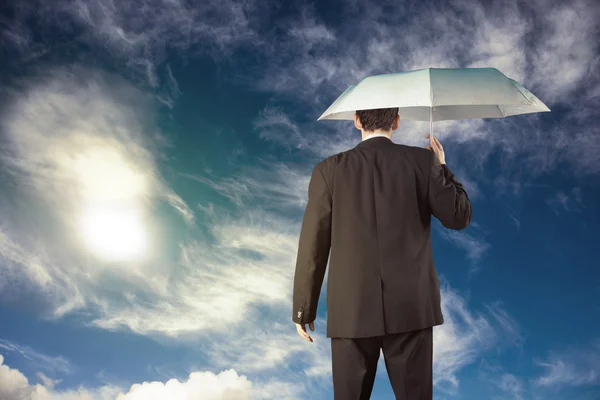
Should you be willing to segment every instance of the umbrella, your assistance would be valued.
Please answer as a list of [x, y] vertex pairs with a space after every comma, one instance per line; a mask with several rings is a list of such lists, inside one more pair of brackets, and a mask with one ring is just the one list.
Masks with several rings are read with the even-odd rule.
[[356, 110], [361, 110], [398, 107], [402, 119], [421, 121], [430, 121], [430, 134], [433, 139], [432, 125], [434, 121], [486, 118], [503, 118], [514, 115], [550, 111], [550, 109], [528, 90], [516, 81], [507, 77], [496, 68], [428, 68], [413, 71], [369, 76], [356, 85], [351, 86], [342, 93], [317, 120], [353, 120]]

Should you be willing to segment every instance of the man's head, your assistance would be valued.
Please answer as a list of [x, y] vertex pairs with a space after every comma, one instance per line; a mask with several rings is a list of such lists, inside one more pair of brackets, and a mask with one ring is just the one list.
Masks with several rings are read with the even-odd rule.
[[391, 136], [392, 131], [398, 128], [400, 117], [398, 114], [399, 108], [394, 108], [375, 109], [367, 110], [357, 110], [354, 116], [354, 122], [357, 129], [362, 131], [363, 136], [376, 132], [389, 134]]

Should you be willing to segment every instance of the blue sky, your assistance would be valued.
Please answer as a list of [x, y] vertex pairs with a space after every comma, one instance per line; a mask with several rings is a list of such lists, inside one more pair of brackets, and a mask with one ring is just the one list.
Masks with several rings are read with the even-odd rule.
[[[0, 10], [0, 217], [0, 399], [332, 399], [330, 340], [325, 337], [326, 306], [324, 285], [312, 344], [300, 338], [291, 319], [292, 284], [298, 240], [312, 166], [327, 157], [356, 146], [361, 136], [350, 121], [315, 121], [339, 94], [368, 75], [426, 68], [494, 67], [535, 93], [553, 112], [498, 119], [435, 122], [434, 133], [444, 145], [447, 163], [468, 191], [473, 207], [472, 225], [461, 232], [445, 230], [434, 218], [432, 233], [435, 261], [441, 280], [444, 324], [434, 328], [434, 399], [576, 399], [600, 399], [600, 279], [595, 232], [599, 217], [600, 184], [600, 88], [598, 34], [599, 9], [592, 1], [513, 1], [500, 4], [461, 1], [416, 3], [347, 1], [273, 4], [257, 1], [208, 0], [194, 6], [180, 0], [146, 0], [131, 6], [105, 0], [12, 2]], [[425, 148], [428, 122], [401, 121], [393, 141]], [[381, 357], [372, 399], [394, 398]]]

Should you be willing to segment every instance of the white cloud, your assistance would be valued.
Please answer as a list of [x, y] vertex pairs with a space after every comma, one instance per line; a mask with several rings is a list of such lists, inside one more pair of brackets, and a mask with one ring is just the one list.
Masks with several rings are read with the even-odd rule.
[[519, 400], [523, 400], [524, 385], [522, 379], [519, 378], [512, 374], [505, 373], [500, 376], [498, 383], [499, 388], [510, 396], [509, 399]]
[[179, 212], [189, 226], [194, 226], [195, 222], [195, 216], [194, 212], [190, 209], [186, 203], [178, 194], [174, 192], [170, 192], [165, 195], [165, 197], [171, 206]]
[[503, 309], [501, 301], [496, 301], [486, 305], [486, 308], [497, 324], [498, 328], [498, 333], [503, 337], [506, 342], [516, 346], [523, 346], [524, 340], [518, 322]]
[[10, 400], [24, 398], [29, 385], [26, 377], [18, 371], [10, 368], [3, 364], [5, 358], [0, 354], [0, 398]]
[[64, 391], [55, 391], [53, 388], [55, 381], [50, 380], [42, 374], [39, 377], [41, 383], [31, 384], [25, 375], [18, 370], [10, 367], [4, 364], [4, 358], [0, 353], [0, 399], [5, 400], [114, 400], [119, 390], [117, 387], [105, 386], [89, 390], [81, 387], [77, 389], [73, 389]]
[[244, 400], [249, 399], [252, 391], [252, 383], [245, 377], [241, 377], [233, 370], [228, 370], [215, 375], [209, 372], [193, 372], [186, 381], [182, 382], [176, 379], [171, 379], [165, 383], [159, 382], [147, 382], [133, 385], [127, 393], [117, 395], [116, 400], [157, 400], [164, 399], [183, 400], [187, 399], [226, 400]]
[[479, 365], [478, 372], [478, 378], [483, 381], [489, 384], [491, 392], [495, 394], [489, 400], [524, 400], [529, 398], [528, 388], [523, 378], [510, 373], [505, 372], [503, 367], [499, 365], [495, 362], [491, 364], [487, 359], [482, 359]]
[[544, 361], [537, 360], [535, 363], [547, 371], [543, 374], [531, 382], [536, 386], [557, 389], [572, 387], [596, 385], [600, 383], [600, 339], [597, 339], [589, 346], [570, 347], [561, 351], [552, 351]]
[[491, 245], [482, 238], [466, 233], [463, 231], [449, 230], [436, 223], [435, 226], [440, 236], [459, 247], [465, 250], [468, 258], [474, 262], [479, 261], [484, 255]]
[[523, 341], [518, 325], [501, 307], [500, 302], [486, 306], [491, 316], [472, 311], [469, 307], [466, 299], [441, 279], [443, 283], [441, 289], [442, 309], [444, 316], [444, 324], [434, 329], [434, 383], [441, 390], [456, 396], [459, 392], [459, 380], [457, 374], [462, 368], [473, 363], [487, 351], [493, 349], [497, 350], [503, 347], [509, 347]]
[[291, 21], [285, 34], [292, 36], [296, 41], [302, 47], [304, 51], [308, 51], [315, 47], [319, 48], [322, 44], [329, 44], [337, 39], [334, 32], [323, 24], [317, 21], [317, 18], [314, 12], [314, 5], [310, 5], [299, 9], [300, 15], [296, 15], [295, 19]]
[[[3, 113], [2, 124], [8, 139], [0, 156], [1, 163], [11, 179], [19, 182], [18, 190], [10, 194], [22, 200], [12, 204], [2, 202], [0, 210], [4, 223], [0, 235], [0, 253], [7, 261], [0, 270], [13, 284], [3, 286], [3, 290], [18, 290], [17, 274], [25, 275], [40, 295], [47, 296], [54, 315], [59, 316], [90, 301], [102, 288], [97, 286], [106, 271], [118, 274], [125, 280], [135, 279], [140, 291], [159, 290], [163, 282], [146, 278], [146, 272], [160, 270], [161, 243], [152, 243], [146, 262], [118, 269], [109, 264], [99, 265], [85, 253], [77, 222], [85, 208], [104, 204], [125, 205], [146, 216], [144, 229], [156, 233], [160, 232], [151, 216], [149, 200], [168, 200], [189, 222], [193, 222], [193, 211], [159, 179], [155, 162], [165, 142], [153, 126], [143, 120], [150, 106], [149, 99], [118, 78], [96, 71], [88, 71], [73, 67], [51, 70], [41, 76], [29, 79], [23, 92], [10, 93], [14, 101]], [[39, 225], [40, 218], [53, 218], [52, 223]]]
[[192, 372], [186, 380], [171, 379], [164, 383], [156, 381], [134, 384], [127, 390], [113, 386], [107, 385], [96, 388], [90, 388], [80, 387], [76, 389], [58, 390], [53, 387], [55, 382], [42, 375], [39, 378], [42, 383], [30, 384], [27, 378], [19, 371], [3, 364], [4, 358], [0, 354], [0, 399], [5, 400], [141, 400], [161, 400], [165, 399], [180, 400], [192, 399], [199, 400], [233, 400], [256, 399], [279, 399], [290, 400], [299, 399], [296, 384], [271, 380], [262, 385], [253, 384], [244, 376], [240, 376], [232, 369], [226, 370], [216, 374], [209, 372]]
[[[480, 18], [485, 22], [475, 24], [471, 38], [473, 45], [466, 51], [471, 60], [468, 67], [477, 68], [482, 68], [493, 66], [501, 71], [507, 76], [520, 82], [527, 77], [527, 60], [525, 48], [526, 35], [531, 33], [531, 27], [527, 16], [519, 12], [518, 2], [506, 3], [491, 6], [495, 9], [487, 15], [481, 7], [474, 7], [469, 12], [475, 19]], [[468, 7], [468, 3], [464, 2], [462, 7]], [[494, 18], [489, 17], [493, 12]]]
[[42, 384], [44, 386], [49, 389], [53, 389], [56, 385], [62, 382], [62, 379], [55, 379], [57, 380], [48, 377], [39, 371], [36, 375]]
[[578, 89], [583, 80], [589, 80], [592, 65], [598, 57], [595, 44], [597, 22], [600, 15], [600, 10], [594, 0], [579, 0], [566, 3], [556, 2], [549, 7], [549, 3], [537, 0], [537, 5], [546, 9], [539, 14], [541, 35], [532, 55], [532, 62], [536, 73], [532, 75], [532, 81], [540, 85], [546, 85], [544, 92], [550, 102], [560, 101], [574, 89]]
[[[276, 162], [258, 159], [256, 165], [244, 166], [244, 174], [239, 176], [222, 178], [216, 177], [211, 173], [207, 173], [203, 176], [199, 174], [180, 174], [180, 176], [203, 183], [229, 200], [238, 207], [240, 211], [247, 209], [250, 202], [260, 202], [262, 208], [277, 211], [286, 211], [297, 212], [306, 206], [308, 185], [310, 178], [310, 170], [296, 166], [290, 163]], [[289, 215], [288, 212], [282, 215]]]
[[259, 116], [254, 122], [254, 126], [259, 132], [260, 138], [266, 139], [288, 147], [294, 147], [300, 149], [306, 149], [309, 144], [308, 140], [301, 132], [297, 124], [293, 122], [287, 114], [275, 108], [267, 106], [259, 115]]

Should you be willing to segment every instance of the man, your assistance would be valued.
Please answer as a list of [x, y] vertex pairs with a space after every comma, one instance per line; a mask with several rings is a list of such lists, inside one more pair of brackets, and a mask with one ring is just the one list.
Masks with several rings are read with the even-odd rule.
[[471, 223], [471, 205], [466, 191], [446, 165], [443, 147], [437, 139], [431, 139], [427, 149], [396, 144], [391, 141], [391, 133], [399, 126], [398, 108], [357, 111], [354, 117], [355, 127], [362, 132], [362, 142], [352, 149], [329, 157], [314, 167], [308, 189], [308, 200], [301, 229], [293, 291], [293, 319], [300, 335], [309, 341], [313, 341], [306, 331], [306, 323], [313, 332], [318, 302], [330, 251], [327, 297], [327, 337], [331, 339], [334, 400], [361, 400], [370, 399], [381, 349], [396, 400], [432, 400], [432, 328], [444, 322], [441, 310], [439, 281], [433, 258], [430, 227], [432, 214], [447, 228], [457, 230], [465, 229]]

